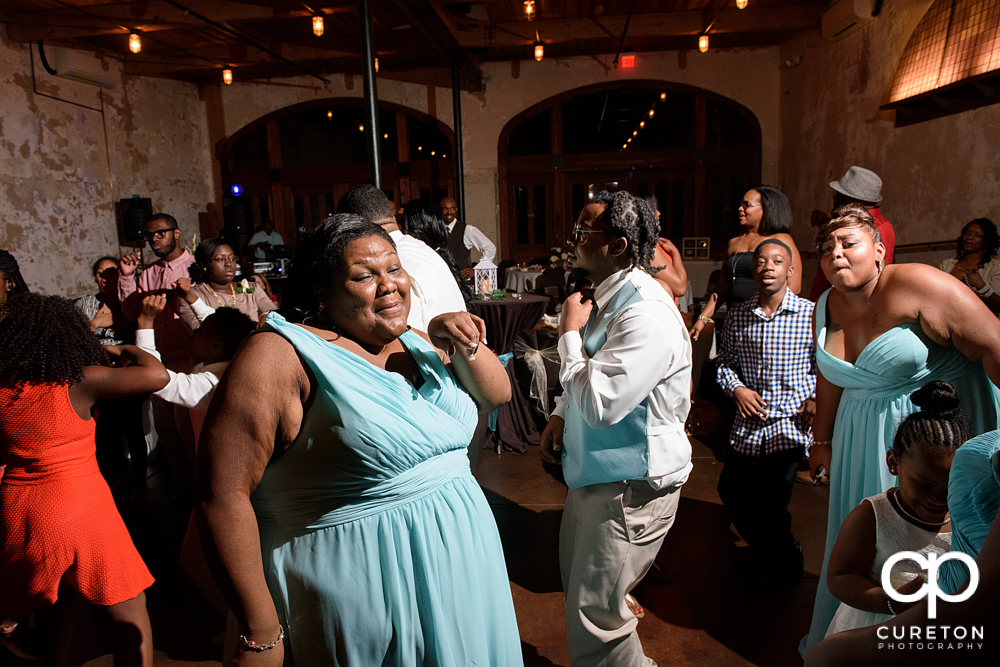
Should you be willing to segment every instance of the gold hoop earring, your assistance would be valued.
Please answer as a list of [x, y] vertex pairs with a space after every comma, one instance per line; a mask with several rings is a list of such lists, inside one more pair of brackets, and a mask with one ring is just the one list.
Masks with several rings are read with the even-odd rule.
[[881, 274], [881, 273], [883, 269], [883, 265], [881, 260], [877, 260], [876, 263], [878, 273]]

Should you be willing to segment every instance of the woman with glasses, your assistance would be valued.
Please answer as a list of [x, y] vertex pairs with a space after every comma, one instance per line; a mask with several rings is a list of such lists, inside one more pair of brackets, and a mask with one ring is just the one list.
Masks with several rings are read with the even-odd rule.
[[198, 328], [201, 322], [218, 307], [232, 307], [247, 315], [255, 322], [261, 322], [264, 314], [277, 308], [255, 281], [234, 281], [238, 265], [238, 259], [231, 247], [218, 237], [203, 240], [195, 252], [195, 263], [189, 267], [190, 279], [179, 279], [177, 285], [180, 294], [177, 305], [178, 314], [192, 331]]
[[794, 241], [790, 235], [792, 220], [790, 205], [786, 196], [778, 189], [762, 185], [746, 192], [738, 210], [739, 221], [744, 233], [728, 241], [727, 256], [718, 282], [704, 309], [689, 332], [693, 340], [697, 340], [706, 323], [710, 321], [721, 301], [730, 306], [741, 303], [757, 293], [757, 287], [753, 277], [753, 252], [762, 240], [771, 238], [783, 241], [792, 251], [791, 269], [786, 286], [791, 293], [798, 294], [801, 288], [801, 275], [802, 261]]

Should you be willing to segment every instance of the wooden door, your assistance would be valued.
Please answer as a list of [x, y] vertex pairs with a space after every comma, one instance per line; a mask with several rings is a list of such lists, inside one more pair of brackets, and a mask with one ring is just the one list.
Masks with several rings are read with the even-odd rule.
[[510, 207], [508, 207], [511, 217], [505, 236], [506, 240], [504, 257], [519, 262], [527, 262], [549, 256], [550, 247], [561, 246], [564, 238], [558, 235], [560, 226], [553, 221], [552, 179], [550, 174], [530, 174], [511, 177]]

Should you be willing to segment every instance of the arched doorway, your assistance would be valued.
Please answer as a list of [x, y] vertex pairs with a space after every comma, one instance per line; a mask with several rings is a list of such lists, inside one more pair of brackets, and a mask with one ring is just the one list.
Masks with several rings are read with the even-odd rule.
[[[310, 226], [329, 215], [343, 195], [353, 186], [369, 182], [365, 136], [363, 100], [356, 98], [335, 98], [308, 102], [280, 109], [249, 124], [226, 139], [220, 157], [225, 191], [238, 184], [250, 199], [255, 227], [266, 218], [273, 220], [276, 228], [286, 239], [293, 238], [296, 228]], [[437, 119], [409, 108], [389, 103], [379, 102], [379, 131], [382, 135], [382, 186], [388, 197], [399, 205], [413, 198], [436, 202], [442, 197], [454, 194], [453, 132]]]
[[759, 123], [749, 108], [703, 89], [655, 80], [631, 80], [583, 87], [547, 99], [514, 117], [501, 132], [498, 147], [501, 233], [504, 258], [520, 261], [546, 256], [551, 246], [562, 246], [581, 209], [596, 191], [624, 189], [639, 195], [655, 194], [660, 204], [662, 234], [678, 242], [685, 237], [710, 237], [712, 250], [724, 250], [726, 241], [737, 229], [736, 207], [744, 191], [760, 181], [761, 135]]

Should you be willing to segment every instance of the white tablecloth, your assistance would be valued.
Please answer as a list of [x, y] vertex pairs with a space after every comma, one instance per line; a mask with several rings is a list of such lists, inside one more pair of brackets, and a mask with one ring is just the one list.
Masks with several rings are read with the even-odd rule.
[[543, 274], [544, 270], [521, 270], [516, 267], [510, 267], [505, 272], [505, 289], [521, 292], [526, 292], [534, 290], [537, 285], [537, 281]]

